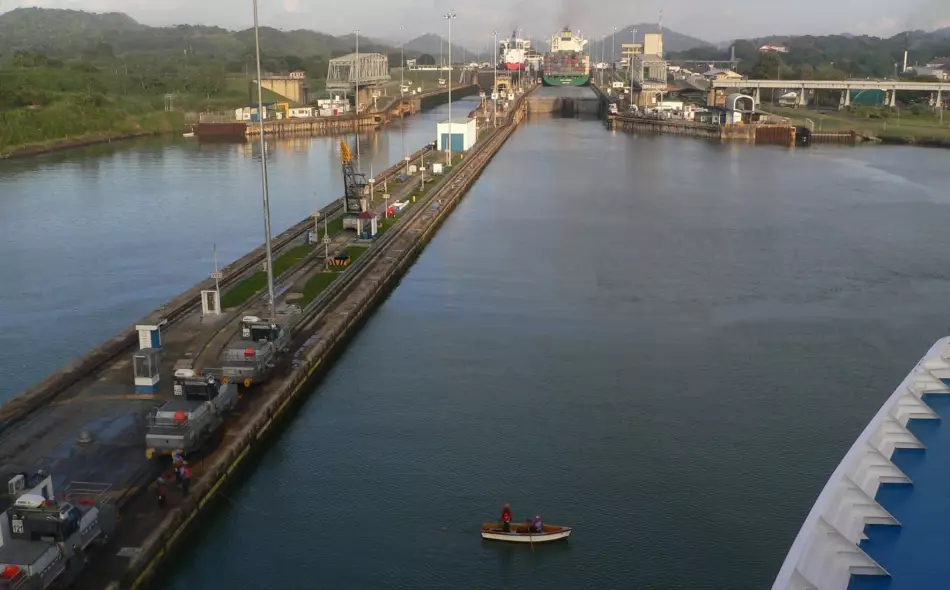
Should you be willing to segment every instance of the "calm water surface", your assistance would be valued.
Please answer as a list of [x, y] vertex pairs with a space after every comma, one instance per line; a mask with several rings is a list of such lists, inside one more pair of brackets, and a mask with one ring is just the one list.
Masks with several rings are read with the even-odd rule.
[[[462, 587], [761, 588], [769, 586], [799, 525], [831, 470], [878, 407], [948, 324], [950, 199], [945, 188], [947, 152], [905, 148], [787, 150], [606, 133], [595, 121], [538, 118], [515, 134], [388, 300], [379, 309], [242, 485], [232, 488], [159, 585], [168, 588]], [[10, 285], [2, 295], [0, 349], [24, 385], [21, 366], [48, 370], [205, 275], [214, 241], [233, 258], [260, 242], [258, 178], [252, 155], [233, 149], [154, 144], [92, 156], [0, 167], [2, 270]], [[337, 159], [329, 140], [305, 140], [299, 150], [274, 148], [274, 190], [292, 211], [275, 208], [275, 227], [285, 227], [308, 213], [317, 193], [339, 194]], [[549, 522], [574, 525], [575, 537], [560, 546], [528, 548], [482, 544], [478, 524], [495, 517], [504, 501], [512, 502], [517, 520], [540, 512]], [[389, 132], [379, 142], [399, 158], [399, 136]], [[413, 145], [427, 142], [433, 122], [424, 126]]]
[[[543, 118], [518, 131], [387, 302], [383, 305], [243, 486], [234, 490], [179, 560], [170, 588], [450, 587], [665, 588], [767, 588], [824, 480], [860, 430], [933, 340], [945, 334], [948, 320], [950, 199], [944, 188], [946, 152], [902, 149], [822, 149], [791, 151], [707, 143], [678, 138], [610, 135], [594, 122]], [[519, 520], [539, 512], [551, 522], [574, 525], [576, 535], [565, 545], [530, 548], [482, 544], [478, 524], [494, 516], [510, 500]]]

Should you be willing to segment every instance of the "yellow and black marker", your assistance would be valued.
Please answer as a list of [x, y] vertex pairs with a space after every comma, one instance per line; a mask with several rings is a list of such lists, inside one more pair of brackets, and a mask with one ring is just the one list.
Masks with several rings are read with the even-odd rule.
[[350, 262], [350, 257], [348, 253], [344, 252], [336, 255], [329, 261], [329, 265], [337, 267], [343, 267], [347, 266]]

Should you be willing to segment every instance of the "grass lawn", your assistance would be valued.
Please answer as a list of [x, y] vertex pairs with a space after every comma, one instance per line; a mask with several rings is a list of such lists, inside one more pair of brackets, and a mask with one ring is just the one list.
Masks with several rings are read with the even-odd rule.
[[[334, 282], [347, 267], [340, 269], [326, 270], [311, 277], [305, 284], [302, 293], [302, 297], [296, 303], [304, 307], [316, 299], [328, 287]], [[350, 264], [354, 263], [366, 252], [367, 248], [354, 246], [347, 249], [351, 261]]]
[[765, 105], [763, 110], [788, 118], [797, 126], [811, 125], [805, 119], [810, 119], [814, 124], [815, 131], [854, 131], [879, 137], [950, 140], [950, 115], [946, 115], [942, 126], [938, 117], [931, 114], [917, 115], [905, 110], [901, 111], [899, 117], [896, 109], [883, 109], [875, 112], [886, 118], [871, 118], [843, 111], [833, 112], [820, 112], [805, 108], [793, 108]]
[[[256, 272], [233, 287], [222, 295], [221, 300], [222, 309], [226, 309], [240, 305], [265, 288], [267, 284], [267, 274], [262, 270]], [[286, 252], [274, 260], [273, 274], [276, 278], [301, 261], [314, 250], [314, 246], [309, 244], [301, 244]]]

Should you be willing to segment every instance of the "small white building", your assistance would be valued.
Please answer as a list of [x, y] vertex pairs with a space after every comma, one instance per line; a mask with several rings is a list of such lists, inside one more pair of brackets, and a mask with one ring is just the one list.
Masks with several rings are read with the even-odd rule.
[[[243, 121], [260, 120], [257, 116], [258, 112], [258, 108], [255, 106], [246, 106], [241, 108], [235, 109], [235, 119], [239, 121]], [[263, 119], [267, 119], [270, 115], [268, 111], [268, 105], [263, 105]]]
[[762, 53], [767, 53], [771, 52], [780, 53], [787, 53], [788, 51], [787, 47], [779, 45], [767, 44], [760, 47], [759, 50]]
[[326, 99], [321, 99], [317, 101], [318, 112], [319, 116], [338, 116], [350, 112], [352, 109], [348, 100], [341, 96], [333, 96], [332, 98]]
[[[438, 123], [437, 132], [437, 143], [440, 151], [447, 151], [450, 145], [453, 152], [463, 152], [467, 151], [475, 144], [477, 137], [477, 125], [475, 119], [461, 118]], [[449, 138], [451, 135], [451, 145]]]
[[289, 109], [289, 118], [311, 118], [315, 116], [314, 107], [296, 107]]

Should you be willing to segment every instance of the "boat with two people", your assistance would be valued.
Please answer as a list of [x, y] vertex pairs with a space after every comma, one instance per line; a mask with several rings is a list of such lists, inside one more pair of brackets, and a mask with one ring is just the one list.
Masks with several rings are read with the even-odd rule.
[[483, 539], [507, 542], [522, 543], [545, 543], [568, 538], [572, 531], [571, 527], [555, 525], [544, 525], [539, 515], [521, 524], [512, 524], [512, 514], [509, 503], [504, 505], [500, 522], [487, 522], [482, 524], [481, 535]]

